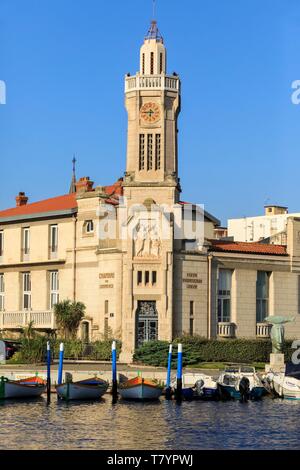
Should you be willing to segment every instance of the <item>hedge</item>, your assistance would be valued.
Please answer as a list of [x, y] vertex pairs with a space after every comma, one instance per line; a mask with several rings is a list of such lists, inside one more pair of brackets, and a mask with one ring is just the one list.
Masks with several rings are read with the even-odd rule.
[[[10, 362], [19, 362], [33, 364], [45, 362], [47, 341], [50, 340], [51, 348], [54, 358], [57, 359], [59, 355], [59, 347], [61, 340], [52, 338], [50, 339], [45, 336], [37, 335], [32, 339], [22, 338], [20, 350], [14, 355]], [[86, 344], [79, 340], [67, 340], [62, 342], [64, 343], [64, 355], [65, 359], [74, 359], [72, 360], [83, 359], [105, 361], [111, 361], [111, 340], [101, 341], [96, 341], [92, 343]], [[121, 342], [117, 340], [117, 357], [119, 356], [121, 349]]]
[[[242, 339], [220, 340], [210, 340], [200, 337], [183, 337], [176, 339], [173, 343], [181, 342], [183, 345], [183, 366], [205, 362], [252, 363], [255, 362], [269, 362], [269, 358], [272, 351], [271, 340], [250, 340]], [[167, 363], [169, 343], [164, 341], [153, 341], [146, 343], [135, 351], [134, 358], [134, 362], [141, 364], [166, 367]], [[286, 341], [285, 346], [285, 361], [289, 360], [293, 351], [291, 348], [292, 341]], [[172, 366], [175, 367], [177, 359], [176, 346], [172, 357]]]

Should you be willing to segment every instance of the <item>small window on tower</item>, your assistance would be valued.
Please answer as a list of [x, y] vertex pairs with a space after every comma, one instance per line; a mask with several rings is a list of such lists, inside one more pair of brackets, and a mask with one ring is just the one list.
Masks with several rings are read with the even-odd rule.
[[160, 134], [156, 134], [155, 139], [156, 137], [155, 148], [155, 170], [159, 170], [161, 167], [161, 136]]
[[155, 285], [157, 281], [157, 273], [156, 271], [152, 271], [152, 284]]
[[160, 75], [163, 71], [163, 53], [160, 53]]
[[145, 285], [148, 285], [149, 283], [149, 271], [145, 271]]
[[143, 52], [142, 57], [142, 74], [145, 74], [145, 55]]
[[137, 283], [138, 285], [142, 284], [142, 271], [138, 271], [137, 274]]
[[154, 54], [155, 53], [151, 52], [150, 65], [150, 74], [153, 75], [154, 73]]
[[147, 170], [152, 170], [153, 166], [153, 136], [152, 134], [148, 134], [147, 139]]
[[94, 224], [92, 220], [89, 220], [85, 222], [85, 230], [87, 234], [93, 233], [94, 231]]
[[144, 170], [145, 164], [145, 136], [144, 134], [140, 134], [139, 139], [139, 171]]

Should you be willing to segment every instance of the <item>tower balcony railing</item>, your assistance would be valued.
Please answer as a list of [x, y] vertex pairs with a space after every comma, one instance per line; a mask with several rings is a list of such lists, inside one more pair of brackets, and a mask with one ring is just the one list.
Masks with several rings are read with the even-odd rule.
[[134, 76], [129, 76], [125, 78], [125, 92], [150, 89], [153, 90], [159, 90], [180, 91], [180, 82], [179, 77], [175, 76], [163, 75], [165, 74], [157, 75], [140, 75], [138, 74]]
[[41, 330], [55, 329], [55, 315], [52, 310], [46, 311], [22, 310], [24, 311], [4, 311], [0, 312], [0, 330], [11, 329], [16, 330], [21, 329], [27, 326], [32, 322], [34, 329], [43, 329]]

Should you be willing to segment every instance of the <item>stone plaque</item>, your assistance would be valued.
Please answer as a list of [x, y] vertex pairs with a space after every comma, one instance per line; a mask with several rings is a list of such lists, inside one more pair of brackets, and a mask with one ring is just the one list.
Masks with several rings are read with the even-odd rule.
[[183, 279], [183, 283], [187, 283], [186, 288], [191, 289], [196, 289], [198, 288], [198, 284], [202, 284], [202, 279], [198, 279], [198, 274], [196, 273], [186, 273], [186, 277], [184, 278]]
[[0, 364], [5, 364], [6, 362], [6, 348], [5, 343], [4, 341], [0, 341]]

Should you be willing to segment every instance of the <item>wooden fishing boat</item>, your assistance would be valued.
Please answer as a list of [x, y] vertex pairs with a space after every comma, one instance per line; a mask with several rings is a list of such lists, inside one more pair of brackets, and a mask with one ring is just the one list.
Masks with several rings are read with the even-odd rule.
[[46, 383], [44, 380], [37, 377], [31, 377], [19, 380], [10, 380], [4, 377], [1, 377], [0, 382], [0, 398], [3, 399], [28, 398], [32, 398], [39, 397], [45, 392], [46, 388]]
[[118, 391], [123, 399], [130, 400], [157, 400], [161, 395], [163, 391], [163, 386], [157, 382], [153, 380], [140, 377], [136, 377], [125, 382], [120, 384], [119, 383]]
[[106, 392], [108, 388], [109, 384], [107, 381], [97, 378], [92, 378], [79, 381], [75, 382], [69, 381], [55, 387], [58, 397], [65, 400], [96, 400], [103, 396]]

